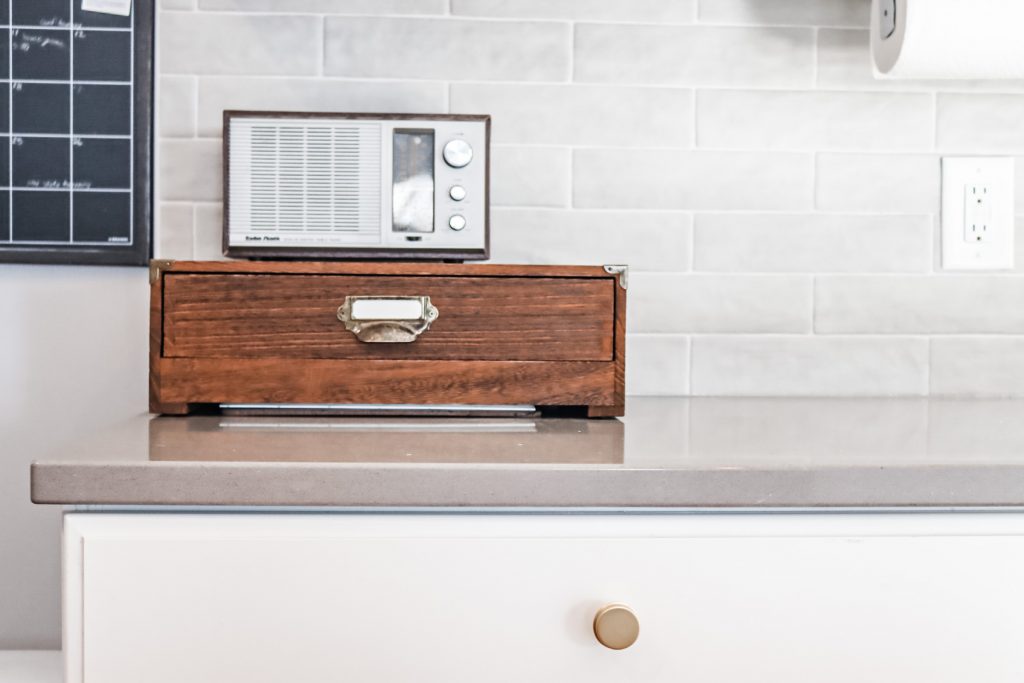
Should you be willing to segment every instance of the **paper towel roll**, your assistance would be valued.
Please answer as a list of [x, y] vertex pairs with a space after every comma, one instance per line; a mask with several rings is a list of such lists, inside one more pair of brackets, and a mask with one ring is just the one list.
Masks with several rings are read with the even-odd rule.
[[[990, 79], [1024, 78], [1024, 0], [872, 0], [871, 43], [876, 78], [951, 78]], [[895, 29], [890, 36], [885, 36], [893, 27], [885, 12], [895, 9]]]

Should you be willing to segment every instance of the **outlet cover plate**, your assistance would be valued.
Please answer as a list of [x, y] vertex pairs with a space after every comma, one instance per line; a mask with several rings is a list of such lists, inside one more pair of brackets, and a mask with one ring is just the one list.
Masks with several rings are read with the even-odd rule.
[[[1010, 157], [944, 157], [942, 161], [942, 216], [941, 221], [942, 267], [947, 270], [1005, 270], [1014, 268], [1014, 244], [1015, 222], [1014, 199], [1014, 159]], [[983, 212], [973, 212], [968, 204], [971, 197], [980, 196], [987, 203]], [[975, 227], [968, 222], [983, 215], [984, 226]]]

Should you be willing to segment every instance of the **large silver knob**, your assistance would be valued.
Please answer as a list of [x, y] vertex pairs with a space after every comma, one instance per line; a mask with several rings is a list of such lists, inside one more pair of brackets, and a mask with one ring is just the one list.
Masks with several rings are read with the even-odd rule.
[[473, 155], [472, 147], [465, 140], [459, 139], [454, 139], [447, 142], [443, 149], [443, 158], [448, 165], [454, 168], [461, 168], [467, 166], [472, 159]]

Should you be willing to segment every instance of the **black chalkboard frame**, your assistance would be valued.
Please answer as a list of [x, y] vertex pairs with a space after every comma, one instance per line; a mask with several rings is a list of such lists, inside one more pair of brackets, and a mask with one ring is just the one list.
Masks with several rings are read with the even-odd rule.
[[132, 209], [133, 215], [133, 245], [103, 245], [35, 246], [6, 243], [0, 244], [0, 263], [19, 263], [73, 265], [110, 265], [147, 266], [152, 255], [151, 245], [153, 205], [152, 193], [153, 155], [153, 127], [154, 33], [153, 0], [136, 0], [132, 4], [134, 38], [133, 81], [134, 116], [132, 121], [134, 146], [132, 151], [134, 172]]

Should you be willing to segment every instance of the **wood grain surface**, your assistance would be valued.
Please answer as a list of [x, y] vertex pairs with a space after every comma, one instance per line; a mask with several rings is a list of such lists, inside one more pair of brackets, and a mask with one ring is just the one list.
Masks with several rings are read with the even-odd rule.
[[[164, 357], [219, 358], [331, 358], [489, 360], [611, 360], [614, 342], [613, 329], [614, 285], [610, 279], [482, 277], [425, 277], [243, 274], [167, 274], [164, 284]], [[362, 296], [429, 296], [440, 317], [413, 343], [367, 343], [359, 341], [336, 316], [347, 296]]]
[[614, 368], [612, 362], [456, 361], [339, 360], [305, 359], [200, 359], [167, 358], [160, 360], [160, 393], [162, 403], [327, 403], [530, 404], [554, 406], [614, 405]]
[[[150, 381], [151, 411], [166, 414], [184, 414], [202, 405], [229, 403], [533, 404], [542, 407], [578, 407], [594, 418], [624, 415], [626, 292], [619, 277], [598, 266], [527, 266], [474, 264], [327, 262], [154, 262], [151, 273]], [[355, 283], [374, 286], [363, 294], [430, 296], [441, 312], [437, 322], [416, 343], [387, 345], [358, 343], [336, 318], [336, 310]], [[416, 348], [417, 357], [406, 351], [377, 350], [382, 346]]]

